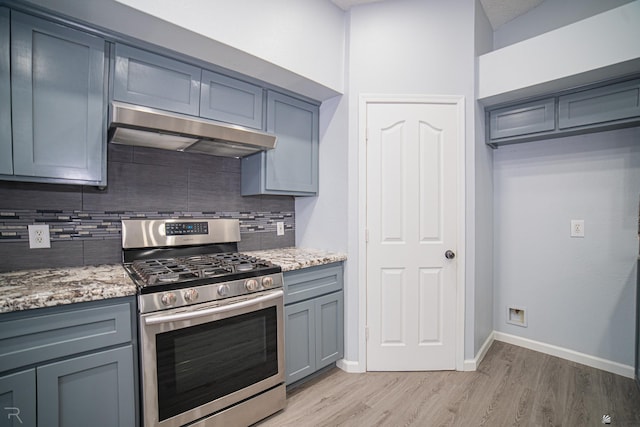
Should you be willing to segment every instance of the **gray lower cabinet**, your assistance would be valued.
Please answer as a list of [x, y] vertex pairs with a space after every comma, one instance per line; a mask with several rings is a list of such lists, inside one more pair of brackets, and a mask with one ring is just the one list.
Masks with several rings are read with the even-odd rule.
[[136, 48], [121, 44], [115, 44], [115, 56], [113, 88], [113, 99], [133, 104], [162, 109], [195, 116], [199, 115], [201, 69], [192, 65]]
[[0, 6], [0, 174], [13, 175], [11, 121], [11, 103], [10, 72], [10, 26], [9, 9]]
[[277, 144], [275, 149], [242, 158], [242, 174], [241, 189], [242, 195], [270, 194], [276, 195], [313, 196], [318, 193], [319, 106], [276, 92], [267, 91], [267, 132], [277, 134]]
[[101, 426], [138, 426], [137, 411], [135, 337], [135, 301], [132, 297], [5, 314], [0, 317], [0, 401], [3, 405], [0, 411], [17, 412], [23, 424], [4, 413], [0, 414], [0, 426], [26, 425], [47, 427], [52, 426], [68, 427]]
[[[331, 364], [342, 358], [344, 354], [344, 300], [342, 288], [342, 264], [338, 263], [285, 273], [285, 336], [286, 358], [286, 383], [291, 384], [308, 376], [322, 368]], [[304, 293], [297, 293], [301, 289]]]
[[36, 426], [36, 376], [35, 369], [29, 369], [27, 370], [3, 376], [0, 375], [0, 427]]
[[135, 415], [134, 404], [135, 400], [133, 382], [132, 345], [98, 352], [37, 367], [37, 406], [38, 424], [50, 427], [123, 426], [134, 425]]
[[[15, 11], [11, 11], [10, 28], [11, 98], [12, 144], [12, 171], [5, 157], [9, 152], [4, 136], [2, 144], [3, 159], [0, 179], [97, 185], [104, 185], [106, 181], [106, 116], [105, 41], [98, 37], [52, 22]], [[6, 124], [0, 124], [3, 134], [6, 134]], [[5, 74], [4, 66], [0, 64], [0, 74]], [[0, 48], [0, 56], [5, 55], [5, 48]], [[6, 26], [2, 25], [0, 31], [6, 32]], [[6, 43], [7, 38], [2, 37], [2, 43]], [[6, 102], [7, 97], [2, 97], [2, 102]]]

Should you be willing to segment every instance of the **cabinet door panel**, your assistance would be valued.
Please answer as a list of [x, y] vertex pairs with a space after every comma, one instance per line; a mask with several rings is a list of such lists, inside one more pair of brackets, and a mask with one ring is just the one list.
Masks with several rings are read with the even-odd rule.
[[197, 116], [199, 113], [200, 85], [201, 72], [200, 68], [158, 55], [117, 43], [116, 50], [114, 85], [114, 99], [134, 104], [157, 108]]
[[12, 11], [11, 40], [11, 72], [14, 158], [14, 171], [16, 175], [58, 178], [102, 182], [104, 138], [104, 41], [97, 37], [40, 19]]
[[315, 313], [314, 302], [315, 301], [312, 300], [290, 305], [285, 307], [285, 320], [286, 372], [286, 383], [290, 384], [314, 372], [315, 370], [315, 332], [314, 317]]
[[559, 128], [563, 129], [580, 126], [596, 124], [610, 121], [627, 119], [640, 116], [640, 79], [625, 82], [566, 95], [559, 98]]
[[506, 107], [501, 109], [490, 111], [490, 138], [492, 141], [497, 139], [525, 135], [547, 131], [553, 131], [555, 128], [555, 102], [553, 98], [510, 107]]
[[101, 427], [134, 426], [135, 422], [133, 364], [132, 345], [87, 355], [42, 366], [37, 368], [37, 402], [39, 425], [50, 427], [84, 427], [88, 426]]
[[0, 324], [0, 365], [4, 369], [12, 369], [31, 364], [131, 341], [132, 337], [131, 310], [129, 303], [120, 303], [103, 306], [78, 309], [68, 305], [69, 309], [58, 313], [32, 316], [24, 318], [5, 321]]
[[36, 376], [34, 368], [29, 370], [20, 372], [6, 376], [0, 377], [0, 427], [36, 426]]
[[315, 300], [316, 304], [316, 369], [319, 369], [332, 363], [343, 357], [344, 347], [343, 312], [343, 291], [338, 292], [320, 297]]
[[0, 6], [0, 174], [5, 174], [9, 175], [13, 174], [12, 136], [11, 133], [11, 107], [10, 84], [10, 38], [9, 9]]
[[337, 291], [343, 289], [343, 268], [342, 263], [335, 263], [331, 264], [284, 272], [284, 279], [285, 304], [293, 303]]
[[266, 173], [265, 182], [267, 191], [299, 192], [316, 193], [318, 181], [318, 108], [312, 105], [278, 93], [268, 92], [267, 121], [267, 131], [276, 134], [278, 138], [276, 148], [267, 152], [265, 161]]
[[202, 71], [200, 116], [225, 122], [259, 129], [263, 128], [262, 120], [263, 90], [257, 86], [206, 70]]

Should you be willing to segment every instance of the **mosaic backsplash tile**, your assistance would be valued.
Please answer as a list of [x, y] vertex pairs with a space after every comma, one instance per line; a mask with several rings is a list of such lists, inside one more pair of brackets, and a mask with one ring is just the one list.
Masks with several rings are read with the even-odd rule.
[[49, 224], [51, 241], [121, 239], [121, 220], [134, 218], [227, 218], [239, 220], [241, 234], [265, 232], [276, 233], [276, 222], [284, 222], [285, 232], [295, 230], [295, 212], [289, 212], [143, 212], [109, 211], [105, 212], [50, 210], [0, 210], [0, 241], [28, 242], [28, 224]]
[[[239, 159], [108, 144], [107, 187], [103, 189], [87, 186], [6, 181], [0, 181], [0, 271], [121, 263], [121, 219], [128, 218], [183, 217], [188, 218], [236, 218], [240, 220], [241, 234], [238, 250], [245, 251], [288, 247], [295, 245], [295, 199], [291, 196], [241, 196], [241, 163]], [[50, 224], [51, 249], [28, 249], [28, 224]], [[285, 236], [276, 236], [276, 224], [279, 220], [285, 223]]]

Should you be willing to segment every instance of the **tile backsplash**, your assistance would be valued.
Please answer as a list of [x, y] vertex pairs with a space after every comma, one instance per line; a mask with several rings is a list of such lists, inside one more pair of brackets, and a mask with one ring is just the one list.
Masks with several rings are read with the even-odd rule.
[[[240, 250], [271, 249], [295, 245], [295, 198], [288, 196], [240, 196], [240, 159], [235, 159], [109, 144], [108, 163], [108, 184], [106, 189], [84, 186], [0, 181], [0, 272], [21, 269], [116, 263], [121, 261], [121, 219], [130, 218], [182, 217], [187, 218], [236, 218], [240, 220], [241, 235]], [[51, 249], [28, 249], [28, 224], [50, 224]], [[279, 220], [285, 223], [285, 236], [276, 236], [276, 224]]]

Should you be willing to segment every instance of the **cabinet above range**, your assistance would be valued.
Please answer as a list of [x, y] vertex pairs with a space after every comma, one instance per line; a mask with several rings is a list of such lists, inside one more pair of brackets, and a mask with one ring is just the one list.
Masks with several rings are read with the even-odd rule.
[[177, 60], [122, 44], [115, 45], [113, 100], [138, 105], [169, 111], [232, 125], [237, 129], [241, 127], [255, 129], [277, 137], [276, 148], [242, 156], [242, 195], [271, 194], [305, 196], [316, 195], [318, 186], [318, 126], [319, 109], [318, 105], [255, 84], [191, 65]]
[[[271, 139], [279, 138], [281, 143], [267, 153], [258, 152], [254, 162], [242, 162], [243, 181], [267, 184], [243, 187], [242, 195], [270, 194], [308, 196], [317, 194], [319, 102], [260, 81], [181, 54], [85, 25], [77, 24], [65, 18], [17, 5], [15, 10], [10, 6], [0, 6], [0, 43], [0, 164], [0, 180], [107, 186], [106, 150], [110, 121], [109, 109], [113, 102], [179, 115], [214, 124], [226, 131], [250, 135], [246, 145], [217, 136], [201, 138], [186, 150], [181, 146], [176, 149], [213, 155], [246, 157], [255, 152], [270, 148], [255, 143], [254, 136], [272, 133]], [[285, 99], [286, 109], [275, 107], [271, 99]], [[165, 132], [156, 138], [166, 140], [169, 132]], [[303, 115], [305, 121], [289, 124]], [[212, 150], [213, 145], [226, 147]]]

